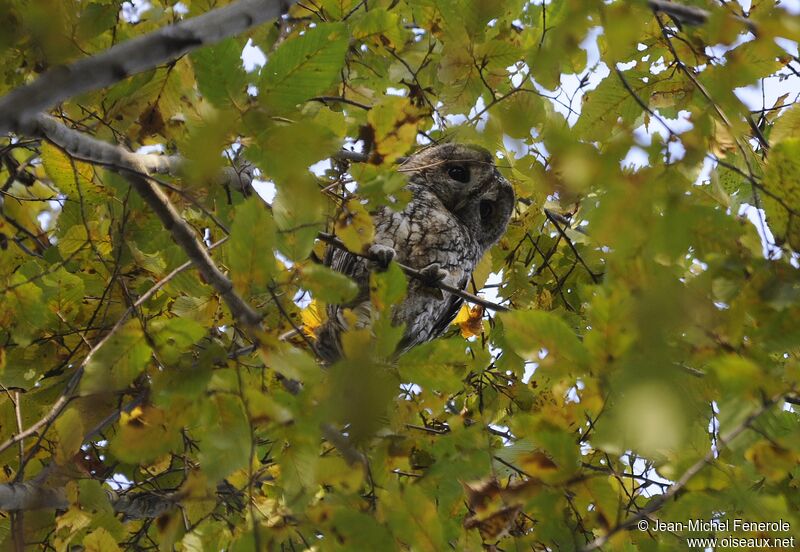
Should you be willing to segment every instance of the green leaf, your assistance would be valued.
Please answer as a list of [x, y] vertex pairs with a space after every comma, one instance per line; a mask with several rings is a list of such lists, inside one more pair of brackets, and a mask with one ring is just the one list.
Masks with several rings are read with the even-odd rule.
[[[577, 136], [590, 140], [606, 139], [617, 126], [617, 121], [621, 118], [623, 124], [631, 124], [643, 111], [629, 91], [624, 86], [619, 77], [613, 73], [604, 79], [596, 89], [587, 93], [584, 98], [580, 116], [573, 129]], [[633, 89], [636, 94], [646, 87], [637, 83], [635, 76], [628, 73], [624, 73], [626, 80]]]
[[85, 372], [80, 385], [80, 391], [82, 395], [110, 392], [126, 388], [144, 369], [150, 358], [151, 350], [141, 329], [139, 320], [130, 320], [106, 341], [93, 355], [85, 367]]
[[82, 541], [85, 552], [114, 552], [122, 550], [117, 544], [116, 540], [104, 527], [99, 527], [86, 536]]
[[276, 261], [274, 257], [275, 230], [272, 216], [267, 205], [259, 197], [252, 197], [238, 207], [231, 231], [229, 250], [229, 263], [235, 288], [246, 297], [252, 294], [262, 292], [273, 278], [276, 270]]
[[378, 522], [375, 518], [364, 513], [349, 509], [338, 509], [332, 521], [333, 525], [342, 538], [345, 549], [353, 551], [364, 550], [390, 550], [395, 548], [396, 544], [389, 529]]
[[545, 112], [542, 100], [538, 95], [527, 92], [519, 92], [497, 103], [499, 104], [491, 111], [499, 117], [504, 132], [513, 138], [526, 139], [530, 137], [532, 129], [541, 127], [545, 117]]
[[729, 393], [733, 396], [743, 396], [757, 399], [763, 391], [759, 383], [766, 376], [753, 361], [744, 357], [729, 354], [715, 359], [709, 366], [709, 371], [714, 374], [719, 382], [721, 389], [724, 393]]
[[216, 183], [218, 173], [226, 162], [226, 158], [222, 154], [223, 150], [232, 141], [231, 135], [234, 131], [233, 124], [235, 117], [231, 112], [212, 112], [212, 113], [201, 121], [189, 127], [189, 134], [182, 140], [181, 149], [186, 160], [181, 169], [185, 176], [184, 180], [191, 186], [200, 187], [205, 184]]
[[154, 407], [146, 406], [134, 408], [130, 414], [122, 412], [119, 424], [119, 430], [111, 441], [111, 450], [116, 457], [124, 462], [135, 464], [152, 461], [172, 450], [179, 450], [181, 441], [181, 421], [176, 415]]
[[72, 461], [72, 457], [78, 452], [83, 441], [84, 429], [80, 413], [76, 408], [67, 408], [64, 412], [55, 422], [55, 429], [58, 436], [58, 447], [56, 450], [56, 457], [60, 463], [65, 464]]
[[204, 406], [199, 422], [203, 428], [204, 443], [199, 458], [203, 471], [211, 481], [219, 481], [234, 471], [247, 465], [250, 451], [250, 432], [249, 423], [241, 401], [236, 397], [218, 394], [212, 397], [208, 404]]
[[247, 76], [242, 67], [241, 57], [242, 49], [235, 39], [230, 38], [214, 45], [208, 46], [194, 52], [191, 57], [197, 79], [198, 87], [200, 91], [211, 103], [220, 108], [226, 108], [244, 96], [247, 85]]
[[68, 272], [62, 268], [54, 273], [47, 275], [42, 278], [42, 282], [48, 291], [47, 296], [48, 308], [66, 321], [74, 321], [78, 315], [85, 296], [85, 289], [84, 282], [78, 275]]
[[800, 138], [791, 138], [777, 144], [770, 150], [764, 180], [764, 189], [759, 195], [771, 229], [778, 243], [787, 243], [795, 250], [800, 249]]
[[116, 23], [119, 12], [119, 7], [114, 4], [93, 3], [88, 4], [80, 16], [76, 30], [76, 35], [79, 40], [85, 40], [90, 39], [100, 34], [110, 28]]
[[310, 290], [314, 296], [328, 303], [335, 304], [339, 304], [346, 303], [355, 298], [358, 292], [358, 287], [354, 281], [343, 274], [332, 270], [322, 265], [316, 264], [310, 264], [302, 268], [301, 275], [302, 286]]
[[318, 233], [325, 228], [324, 219], [324, 213], [325, 203], [316, 180], [307, 170], [291, 178], [279, 183], [277, 195], [273, 204], [273, 212], [278, 230], [277, 239], [277, 246], [281, 252], [294, 261], [300, 262], [306, 259], [311, 251]]
[[769, 137], [770, 141], [774, 145], [789, 139], [795, 138], [800, 136], [800, 109], [795, 103], [778, 117], [772, 127]]
[[427, 390], [445, 393], [456, 393], [463, 386], [463, 382], [466, 372], [465, 342], [459, 338], [454, 339], [439, 339], [416, 347], [407, 353], [401, 356], [398, 362], [398, 370], [402, 381], [416, 384]]
[[148, 329], [153, 336], [153, 343], [161, 361], [170, 364], [176, 362], [182, 353], [189, 350], [191, 346], [201, 339], [206, 333], [206, 329], [197, 322], [190, 319], [174, 318], [165, 319], [161, 318], [149, 322]]
[[353, 28], [352, 33], [354, 38], [361, 39], [373, 38], [375, 43], [392, 47], [395, 47], [401, 43], [403, 36], [403, 31], [397, 12], [382, 9], [368, 10], [356, 23]]
[[370, 274], [370, 299], [374, 306], [380, 310], [388, 309], [392, 305], [399, 304], [406, 295], [407, 287], [407, 280], [405, 275], [396, 263], [391, 263], [386, 271], [372, 271]]
[[374, 239], [375, 232], [372, 218], [363, 205], [357, 200], [350, 200], [343, 206], [342, 211], [335, 224], [336, 234], [349, 250], [358, 253], [363, 253], [369, 245], [371, 245]]
[[[259, 136], [258, 146], [255, 153], [248, 152], [264, 166], [265, 175], [282, 181], [290, 179], [300, 173], [307, 172], [308, 167], [321, 160], [330, 157], [340, 149], [340, 139], [332, 128], [311, 120], [293, 124], [273, 125], [264, 130]], [[336, 124], [336, 117], [332, 117], [331, 124]], [[344, 123], [339, 116], [339, 124]]]
[[88, 164], [72, 160], [64, 153], [59, 149], [48, 143], [42, 145], [42, 162], [49, 178], [53, 181], [60, 191], [70, 197], [76, 197], [78, 194], [78, 187], [82, 185], [85, 186], [92, 179], [92, 169]]
[[[398, 389], [398, 382], [386, 367], [373, 361], [369, 356], [368, 333], [364, 331], [350, 331], [344, 337], [344, 348], [348, 358], [335, 364], [331, 369], [328, 381], [330, 392], [327, 405], [332, 411], [333, 420], [348, 427], [348, 433], [351, 441], [358, 445], [372, 437], [377, 430], [385, 424], [387, 412]], [[360, 338], [360, 346], [357, 350], [351, 345]], [[348, 397], [343, 402], [342, 397]]]
[[271, 55], [262, 71], [259, 87], [259, 97], [266, 106], [281, 110], [291, 107], [310, 98], [321, 94], [330, 88], [339, 75], [349, 43], [346, 27], [339, 23], [319, 23], [316, 27], [307, 29], [303, 34], [287, 40]]
[[376, 158], [375, 162], [390, 164], [406, 153], [415, 142], [418, 128], [425, 114], [424, 110], [414, 104], [410, 99], [402, 97], [386, 97], [369, 111], [367, 119], [373, 130], [375, 145], [372, 155]]
[[47, 322], [49, 315], [43, 296], [42, 290], [33, 283], [23, 283], [30, 280], [18, 272], [10, 280], [11, 285], [15, 287], [6, 293], [0, 305], [0, 317], [11, 321], [6, 325], [17, 344], [27, 346]]
[[[538, 362], [549, 366], [557, 362], [556, 369], [560, 372], [567, 373], [579, 371], [585, 368], [589, 361], [589, 356], [585, 348], [572, 329], [560, 318], [553, 313], [541, 311], [522, 311], [501, 314], [507, 342], [517, 354], [531, 361]], [[547, 356], [544, 360], [540, 358], [539, 354], [542, 349], [547, 349]]]

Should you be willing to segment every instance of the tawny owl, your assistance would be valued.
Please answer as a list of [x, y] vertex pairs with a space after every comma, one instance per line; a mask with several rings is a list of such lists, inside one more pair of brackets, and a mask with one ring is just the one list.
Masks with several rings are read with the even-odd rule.
[[431, 284], [442, 281], [464, 290], [479, 260], [500, 238], [505, 231], [514, 207], [514, 193], [510, 184], [498, 172], [488, 151], [477, 146], [449, 143], [426, 148], [418, 152], [401, 165], [399, 170], [410, 175], [407, 187], [413, 197], [403, 210], [397, 211], [385, 207], [373, 214], [376, 236], [368, 254], [379, 262], [370, 262], [340, 249], [331, 248], [326, 256], [326, 264], [354, 279], [360, 290], [359, 296], [349, 305], [332, 305], [327, 308], [328, 320], [317, 330], [317, 347], [320, 355], [326, 362], [333, 362], [342, 356], [340, 333], [349, 329], [343, 309], [348, 308], [356, 312], [357, 325], [367, 325], [372, 312], [369, 301], [369, 271], [387, 266], [392, 259], [425, 272], [428, 282], [409, 278], [406, 298], [392, 309], [393, 324], [405, 324], [404, 335], [396, 350], [399, 354], [444, 332], [459, 310], [463, 300], [447, 292], [441, 292]]

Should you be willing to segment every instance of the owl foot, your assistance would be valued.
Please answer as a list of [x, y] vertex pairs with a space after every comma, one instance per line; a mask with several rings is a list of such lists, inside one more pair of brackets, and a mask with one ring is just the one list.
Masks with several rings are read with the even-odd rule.
[[434, 262], [421, 269], [420, 273], [422, 277], [422, 282], [429, 287], [437, 287], [439, 283], [447, 277], [448, 273], [446, 270], [442, 269], [440, 264]]
[[374, 244], [369, 247], [368, 253], [371, 258], [370, 263], [370, 268], [376, 269], [379, 271], [385, 271], [394, 258], [396, 253], [394, 249], [388, 246], [378, 244]]

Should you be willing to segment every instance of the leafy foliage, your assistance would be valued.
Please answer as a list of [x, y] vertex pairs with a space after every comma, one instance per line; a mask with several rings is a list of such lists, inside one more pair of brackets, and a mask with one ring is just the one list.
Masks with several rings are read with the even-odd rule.
[[[179, 174], [159, 178], [159, 185], [232, 281], [233, 289], [264, 316], [257, 330], [238, 324], [224, 299], [187, 263], [187, 254], [115, 168], [72, 158], [52, 144], [20, 135], [0, 141], [0, 417], [2, 486], [32, 481], [61, 493], [59, 506], [0, 516], [0, 541], [65, 550], [80, 544], [84, 550], [334, 550], [685, 549], [684, 534], [626, 530], [645, 514], [671, 521], [724, 517], [789, 522], [794, 536], [800, 527], [800, 425], [797, 417], [800, 339], [798, 108], [788, 95], [753, 112], [735, 95], [739, 86], [798, 80], [797, 63], [774, 39], [800, 40], [800, 20], [772, 0], [715, 6], [698, 22], [651, 10], [647, 2], [485, 2], [478, 0], [322, 0], [294, 5], [284, 18], [66, 102], [53, 111], [63, 123], [106, 142], [158, 148], [186, 159]], [[318, 232], [334, 232], [350, 250], [362, 253], [375, 237], [369, 211], [409, 201], [393, 163], [421, 144], [440, 139], [474, 142], [499, 153], [499, 169], [514, 184], [519, 201], [509, 232], [478, 266], [471, 289], [513, 309], [507, 313], [466, 306], [445, 336], [392, 359], [403, 330], [388, 324], [390, 308], [405, 296], [407, 277], [395, 264], [372, 275], [369, 293], [377, 313], [371, 327], [346, 333], [344, 361], [323, 368], [313, 354], [313, 331], [330, 303], [347, 302], [359, 292], [353, 281], [318, 264], [326, 252]], [[0, 95], [43, 73], [226, 2], [152, 0], [146, 7], [116, 0], [6, 1], [0, 5]], [[217, 178], [225, 166], [253, 168], [276, 189], [269, 202]], [[239, 57], [249, 39], [267, 55], [261, 70], [246, 73]], [[356, 144], [368, 153], [364, 163], [349, 163], [335, 152]], [[627, 161], [632, 150], [647, 161], [635, 167]], [[19, 443], [9, 438], [33, 427]]]

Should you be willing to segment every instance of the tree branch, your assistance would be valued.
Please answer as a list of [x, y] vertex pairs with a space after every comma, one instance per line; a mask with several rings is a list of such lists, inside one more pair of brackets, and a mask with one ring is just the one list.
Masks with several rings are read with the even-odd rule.
[[20, 483], [0, 484], [0, 504], [5, 511], [17, 511], [43, 509], [66, 509], [68, 505], [65, 490], [61, 488], [45, 488], [35, 481]]
[[[45, 114], [38, 114], [31, 119], [27, 131], [29, 135], [45, 138], [75, 159], [116, 169], [122, 168], [147, 174], [158, 174], [179, 175], [187, 162], [183, 157], [175, 155], [170, 156], [155, 154], [136, 154], [121, 146], [108, 143], [97, 139], [85, 133], [69, 128], [53, 117]], [[222, 168], [218, 183], [244, 191], [250, 189], [253, 178], [253, 168], [248, 166], [237, 169], [231, 166]]]
[[[673, 2], [669, 0], [648, 0], [648, 4], [651, 9], [657, 12], [665, 13], [681, 23], [689, 25], [699, 25], [705, 23], [710, 16], [710, 12], [704, 9], [694, 6], [689, 6]], [[732, 18], [746, 26], [753, 34], [757, 34], [757, 28], [754, 22], [741, 16], [731, 15]]]
[[261, 315], [234, 290], [232, 281], [218, 268], [207, 249], [196, 235], [194, 229], [181, 217], [164, 192], [152, 181], [137, 172], [121, 171], [121, 173], [158, 217], [164, 226], [171, 234], [175, 242], [180, 246], [200, 272], [206, 282], [213, 287], [225, 302], [236, 319], [249, 326], [257, 326], [261, 320]]
[[588, 266], [585, 262], [574, 244], [565, 231], [559, 224], [557, 219], [551, 211], [544, 208], [544, 212], [549, 221], [554, 225], [559, 233], [565, 240], [579, 262], [586, 270], [595, 284], [599, 282], [598, 276]]
[[[155, 284], [124, 312], [122, 316], [105, 336], [95, 345], [91, 349], [67, 384], [64, 391], [53, 405], [47, 414], [27, 429], [12, 436], [0, 445], [0, 453], [17, 443], [34, 434], [54, 420], [72, 398], [73, 393], [80, 381], [84, 368], [98, 349], [119, 330], [127, 319], [139, 306], [145, 302], [159, 289], [192, 264], [189, 260], [175, 269]], [[227, 238], [223, 239], [211, 245], [209, 249], [216, 247], [224, 242]], [[4, 504], [0, 499], [0, 505]]]
[[111, 85], [128, 77], [174, 60], [197, 48], [215, 43], [225, 38], [236, 35], [260, 23], [279, 17], [295, 0], [240, 0], [232, 4], [180, 22], [116, 45], [98, 54], [50, 70], [30, 84], [18, 88], [0, 99], [0, 132], [17, 131], [28, 133], [28, 124], [35, 119], [38, 113], [74, 96]]
[[[604, 535], [595, 539], [582, 548], [580, 552], [589, 552], [603, 547], [613, 535], [621, 531], [632, 527], [638, 522], [658, 510], [666, 503], [677, 495], [701, 470], [714, 461], [715, 457], [715, 450], [711, 449], [706, 455], [686, 470], [682, 476], [664, 493], [650, 500], [648, 504], [633, 515], [611, 529]], [[739, 435], [750, 427], [752, 423], [784, 397], [782, 393], [765, 402], [737, 426], [719, 439], [717, 447], [717, 451], [728, 444]]]
[[35, 125], [33, 129], [36, 134], [42, 136], [74, 158], [105, 165], [122, 175], [155, 213], [168, 231], [198, 269], [206, 282], [216, 290], [227, 304], [235, 318], [248, 325], [254, 326], [260, 322], [261, 315], [234, 291], [232, 282], [221, 272], [192, 228], [178, 213], [165, 193], [147, 176], [152, 172], [169, 172], [181, 163], [179, 158], [154, 155], [137, 155], [120, 146], [109, 144], [67, 127], [48, 115], [40, 114], [33, 119]]
[[648, 4], [652, 10], [659, 12], [665, 13], [677, 19], [682, 23], [697, 25], [706, 22], [710, 15], [710, 11], [694, 6], [689, 6], [672, 2], [671, 0], [648, 0]]

